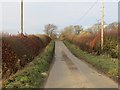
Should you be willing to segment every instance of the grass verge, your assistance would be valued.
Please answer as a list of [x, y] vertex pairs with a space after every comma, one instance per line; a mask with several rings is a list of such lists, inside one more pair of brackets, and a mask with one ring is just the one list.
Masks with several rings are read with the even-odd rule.
[[108, 76], [116, 81], [118, 81], [118, 60], [116, 59], [111, 58], [107, 56], [96, 56], [86, 52], [79, 49], [80, 48], [67, 41], [64, 41], [65, 44], [72, 53], [77, 57], [88, 62], [89, 63], [93, 65], [91, 66], [93, 66], [104, 73]]
[[44, 81], [47, 76], [42, 73], [46, 73], [48, 71], [52, 57], [53, 57], [54, 49], [54, 42], [51, 42], [45, 49], [43, 52], [44, 53], [39, 54], [33, 61], [28, 64], [28, 66], [26, 66], [23, 70], [19, 71], [14, 75], [10, 77], [10, 78], [3, 82], [3, 88], [39, 88], [43, 85]]

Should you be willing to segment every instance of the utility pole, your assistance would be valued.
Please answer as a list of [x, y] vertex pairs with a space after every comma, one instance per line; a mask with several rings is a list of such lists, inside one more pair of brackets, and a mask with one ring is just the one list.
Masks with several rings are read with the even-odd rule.
[[23, 0], [21, 0], [21, 4], [20, 7], [21, 5], [20, 10], [20, 32], [22, 36], [23, 34]]
[[104, 37], [104, 0], [102, 0], [102, 11], [101, 24], [101, 50], [103, 50]]

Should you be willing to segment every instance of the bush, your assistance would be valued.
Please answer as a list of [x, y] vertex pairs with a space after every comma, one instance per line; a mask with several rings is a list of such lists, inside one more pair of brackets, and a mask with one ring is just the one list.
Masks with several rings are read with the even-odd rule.
[[33, 61], [29, 63], [27, 67], [26, 67], [22, 70], [16, 73], [15, 75], [11, 76], [10, 77], [10, 78], [3, 82], [3, 88], [40, 88], [40, 86], [42, 86], [46, 77], [47, 76], [42, 75], [42, 73], [47, 72], [51, 61], [54, 53], [54, 42], [51, 42], [44, 50], [43, 52], [36, 57]]
[[[15, 65], [17, 62], [17, 57], [15, 53], [14, 51], [13, 53], [13, 51], [8, 44], [9, 43], [7, 43], [3, 41], [2, 44], [3, 42], [2, 49], [2, 57], [3, 59], [2, 64], [3, 62], [2, 66], [2, 70], [3, 78], [6, 78], [12, 74], [10, 73], [13, 73], [17, 71], [17, 67], [15, 67]], [[14, 67], [14, 68], [13, 69], [13, 67]]]
[[118, 31], [116, 30], [111, 30], [109, 31], [105, 31], [104, 36], [104, 47], [103, 51], [101, 51], [101, 47], [100, 42], [101, 44], [100, 40], [101, 42], [100, 37], [100, 32], [90, 33], [91, 32], [86, 32], [86, 31], [79, 34], [80, 35], [66, 34], [64, 38], [69, 41], [80, 47], [81, 50], [86, 51], [90, 53], [92, 53], [96, 55], [105, 54], [106, 54], [114, 58], [118, 58]]
[[[34, 57], [38, 55], [39, 53], [43, 51], [43, 50], [50, 41], [51, 40], [50, 38], [46, 36], [47, 37], [42, 37], [47, 40], [45, 41], [38, 37], [34, 35], [10, 35], [6, 34], [4, 35], [3, 33], [2, 40], [2, 49], [3, 57], [2, 55], [3, 65], [3, 73], [4, 71], [3, 78], [5, 79], [7, 78], [12, 74], [16, 72], [18, 72], [16, 71], [22, 68], [34, 59]], [[9, 76], [8, 74], [9, 72]]]
[[48, 35], [44, 34], [44, 35], [37, 34], [36, 36], [40, 38], [43, 42], [45, 46], [49, 44], [48, 43], [52, 40], [51, 39]]

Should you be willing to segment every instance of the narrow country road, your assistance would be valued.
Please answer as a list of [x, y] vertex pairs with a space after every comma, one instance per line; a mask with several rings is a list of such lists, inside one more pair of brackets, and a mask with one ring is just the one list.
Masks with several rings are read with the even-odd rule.
[[51, 72], [50, 70], [49, 76], [46, 82], [45, 87], [46, 88], [118, 88], [118, 84], [113, 81], [107, 77], [103, 75], [102, 75], [95, 70], [93, 69], [84, 62], [77, 58], [73, 55], [72, 54], [67, 48], [62, 41], [56, 41], [55, 46], [55, 53], [53, 66], [51, 68]]

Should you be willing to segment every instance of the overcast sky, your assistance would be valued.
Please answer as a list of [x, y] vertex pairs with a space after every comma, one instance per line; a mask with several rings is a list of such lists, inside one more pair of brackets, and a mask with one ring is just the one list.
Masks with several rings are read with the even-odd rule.
[[[98, 21], [101, 17], [101, 0], [99, 0], [89, 12], [88, 10], [97, 0], [84, 0], [84, 3], [83, 0], [61, 0], [56, 0], [58, 2], [55, 2], [55, 0], [46, 0], [42, 1], [44, 0], [23, 0], [24, 2], [24, 32], [28, 33], [29, 34], [43, 33], [44, 25], [49, 24], [49, 23], [57, 25], [59, 30], [69, 25], [76, 25], [76, 24], [84, 26], [82, 27], [87, 27], [92, 25]], [[14, 34], [18, 33], [18, 32], [20, 29], [20, 0], [9, 0], [9, 3], [8, 0], [4, 0], [4, 2], [0, 3], [0, 28], [2, 31]], [[118, 21], [118, 1], [120, 0], [105, 0], [105, 22], [108, 24], [113, 22]], [[88, 11], [88, 12], [85, 16], [86, 11]]]

